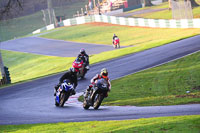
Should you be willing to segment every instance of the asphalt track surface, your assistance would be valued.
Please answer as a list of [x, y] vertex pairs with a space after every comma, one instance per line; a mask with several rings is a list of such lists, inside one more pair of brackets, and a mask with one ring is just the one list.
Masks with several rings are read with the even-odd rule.
[[[145, 69], [162, 64], [163, 63], [180, 58], [189, 54], [200, 51], [200, 36], [196, 36], [191, 38], [168, 44], [141, 52], [129, 55], [116, 59], [92, 65], [90, 70], [87, 74], [85, 80], [80, 80], [77, 89], [77, 95], [70, 97], [69, 101], [65, 104], [63, 108], [57, 107], [56, 108], [54, 104], [53, 87], [58, 81], [59, 78], [63, 73], [39, 79], [33, 81], [15, 85], [0, 90], [0, 124], [23, 124], [44, 123], [67, 122], [80, 122], [84, 121], [105, 120], [112, 120], [133, 119], [154, 117], [167, 116], [190, 115], [200, 115], [200, 104], [179, 105], [169, 106], [152, 106], [144, 107], [126, 106], [122, 107], [114, 106], [100, 106], [99, 110], [95, 110], [91, 108], [88, 110], [84, 110], [81, 103], [77, 101], [77, 97], [82, 94], [83, 91], [89, 83], [91, 78], [97, 73], [99, 73], [100, 69], [104, 67], [108, 69], [111, 80], [122, 77], [129, 74]], [[115, 87], [110, 90], [114, 91]]]
[[113, 47], [109, 45], [91, 44], [86, 43], [82, 43], [66, 41], [58, 40], [48, 39], [37, 37], [26, 37], [24, 38], [17, 39], [15, 40], [11, 40], [4, 42], [1, 43], [1, 47], [0, 48], [6, 50], [22, 52], [28, 53], [32, 53], [36, 54], [52, 56], [69, 57], [76, 57], [79, 53], [80, 49], [84, 47], [84, 48], [90, 56], [92, 54], [97, 54], [102, 52], [107, 51], [113, 50]]

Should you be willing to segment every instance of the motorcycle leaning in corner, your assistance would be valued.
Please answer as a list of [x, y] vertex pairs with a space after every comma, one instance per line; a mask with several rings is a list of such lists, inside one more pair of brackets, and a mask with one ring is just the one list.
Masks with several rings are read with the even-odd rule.
[[89, 109], [90, 106], [93, 106], [94, 109], [98, 109], [102, 102], [105, 97], [107, 97], [107, 94], [109, 90], [109, 85], [107, 81], [103, 78], [99, 79], [95, 81], [96, 83], [96, 85], [92, 87], [90, 91], [87, 91], [86, 89], [83, 103], [83, 108], [85, 109]]
[[113, 41], [113, 47], [116, 48], [120, 48], [120, 41], [118, 37], [115, 37]]
[[72, 91], [74, 88], [73, 84], [68, 80], [64, 80], [63, 84], [62, 82], [56, 93], [55, 100], [55, 105], [58, 106], [63, 107], [65, 102], [67, 101], [72, 94]]
[[82, 59], [80, 58], [76, 58], [74, 62], [72, 63], [72, 67], [73, 67], [77, 70], [78, 70], [77, 74], [77, 78], [79, 78], [83, 79], [84, 78], [87, 71], [86, 70], [86, 69], [89, 70], [89, 66], [86, 67], [88, 68], [86, 68], [84, 63]]

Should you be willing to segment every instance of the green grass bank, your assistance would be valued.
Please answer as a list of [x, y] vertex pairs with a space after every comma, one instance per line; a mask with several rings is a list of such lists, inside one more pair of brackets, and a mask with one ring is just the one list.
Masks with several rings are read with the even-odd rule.
[[[42, 11], [37, 11], [39, 12], [33, 13], [33, 14], [17, 18], [6, 20], [4, 20], [0, 21], [0, 31], [1, 41], [11, 40], [12, 39], [29, 34], [38, 29], [46, 26], [44, 21], [43, 20], [44, 17]], [[84, 7], [89, 2], [86, 0], [82, 0], [80, 1], [70, 2], [72, 3], [65, 6], [61, 5], [59, 6], [61, 7], [54, 7], [55, 15], [58, 16], [65, 16], [65, 19], [69, 18], [73, 18], [73, 15], [77, 13], [77, 10], [79, 10]], [[49, 25], [49, 21], [48, 17], [46, 17], [47, 21], [47, 25]], [[23, 10], [19, 11], [17, 12], [23, 12]], [[46, 16], [48, 15], [47, 13]]]
[[62, 123], [44, 124], [37, 124], [15, 125], [0, 125], [0, 132], [21, 133], [21, 132], [26, 133], [32, 132], [34, 133], [39, 132], [46, 133], [55, 132], [59, 133], [62, 132], [66, 132], [70, 133], [75, 132], [88, 133], [93, 132], [100, 133], [104, 132], [105, 133], [109, 132], [120, 133], [127, 132], [125, 133], [140, 132], [169, 132], [169, 133], [173, 132], [190, 133], [188, 132], [195, 133], [199, 133], [200, 129], [200, 115], [193, 115], [189, 116], [183, 116], [163, 117], [153, 118], [132, 120], [112, 121], [100, 121], [78, 122]]
[[120, 38], [120, 45], [125, 46], [139, 46], [141, 47], [146, 46], [151, 44], [156, 45], [156, 44], [160, 45], [185, 38], [196, 35], [200, 33], [199, 29], [183, 29], [155, 28], [144, 28], [125, 26], [116, 25], [104, 23], [89, 23], [91, 24], [86, 24], [68, 27], [64, 27], [59, 30], [55, 30], [55, 31], [48, 34], [42, 35], [41, 36], [41, 37], [54, 39], [78, 42], [91, 43], [101, 44], [112, 45], [112, 37], [114, 33]]
[[200, 52], [185, 57], [172, 62], [153, 68], [149, 69], [133, 74], [124, 77], [111, 82], [112, 88], [108, 98], [106, 98], [103, 102], [104, 105], [124, 105], [145, 106], [168, 105], [188, 104], [191, 103], [200, 103]]
[[47, 56], [41, 55], [32, 54], [17, 52], [1, 50], [4, 63], [4, 65], [8, 67], [10, 72], [11, 80], [12, 83], [22, 82], [45, 76], [67, 70], [71, 65], [73, 61], [76, 58], [70, 57], [66, 57], [68, 58], [62, 57]]

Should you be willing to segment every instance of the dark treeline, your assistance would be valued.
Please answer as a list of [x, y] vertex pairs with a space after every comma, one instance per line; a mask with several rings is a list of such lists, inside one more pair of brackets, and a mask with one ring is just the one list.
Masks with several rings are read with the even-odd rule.
[[[44, 9], [47, 9], [47, 0], [0, 0], [0, 20], [2, 19], [6, 19], [15, 18], [28, 15]], [[55, 7], [59, 7], [82, 1], [88, 1], [86, 0], [52, 0], [52, 6]]]

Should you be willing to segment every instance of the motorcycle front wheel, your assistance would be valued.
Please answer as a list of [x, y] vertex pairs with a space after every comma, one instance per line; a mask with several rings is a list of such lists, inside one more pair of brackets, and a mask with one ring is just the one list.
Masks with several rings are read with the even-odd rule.
[[83, 108], [85, 109], [89, 109], [90, 106], [84, 97]]
[[93, 107], [95, 108], [93, 109], [98, 109], [102, 102], [104, 98], [104, 96], [99, 94], [96, 94], [94, 101]]
[[69, 98], [69, 94], [68, 94], [64, 92], [63, 91], [60, 95], [60, 102], [59, 106], [62, 107], [64, 106], [65, 101]]

